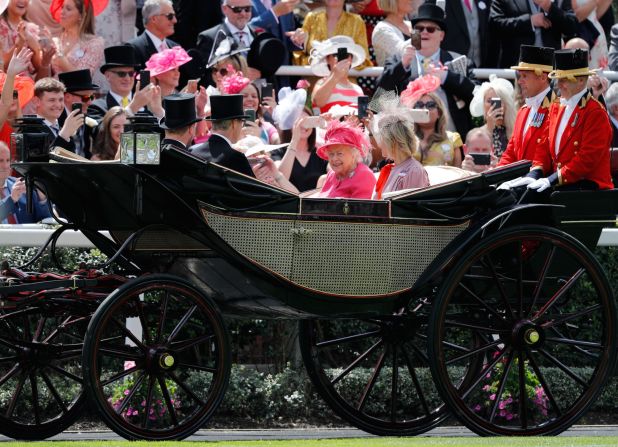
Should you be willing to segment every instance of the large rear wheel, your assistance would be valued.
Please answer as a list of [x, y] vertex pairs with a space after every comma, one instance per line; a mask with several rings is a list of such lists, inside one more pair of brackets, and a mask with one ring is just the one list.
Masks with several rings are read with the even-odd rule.
[[[616, 310], [612, 292], [604, 273], [593, 255], [575, 239], [557, 230], [539, 226], [521, 226], [499, 232], [477, 243], [455, 265], [439, 291], [433, 307], [429, 330], [432, 336], [428, 351], [434, 380], [445, 402], [466, 426], [480, 435], [553, 435], [565, 430], [578, 420], [595, 400], [612, 371], [616, 356]], [[478, 357], [483, 357], [483, 366], [478, 368]]]

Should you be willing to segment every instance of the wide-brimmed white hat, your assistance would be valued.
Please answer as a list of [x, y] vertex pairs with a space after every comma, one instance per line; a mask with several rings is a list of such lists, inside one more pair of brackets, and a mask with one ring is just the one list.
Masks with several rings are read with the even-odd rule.
[[9, 0], [0, 0], [0, 14], [5, 13], [3, 12], [7, 9], [9, 2]]
[[485, 94], [489, 89], [493, 89], [497, 93], [502, 92], [504, 97], [508, 102], [505, 107], [515, 111], [515, 106], [513, 101], [509, 101], [514, 95], [514, 88], [512, 83], [506, 79], [497, 77], [496, 75], [492, 74], [489, 79], [489, 82], [483, 82], [480, 86], [476, 86], [473, 93], [473, 98], [470, 103], [469, 109], [473, 117], [480, 117], [484, 116], [484, 98]]
[[351, 37], [342, 35], [337, 35], [323, 41], [312, 41], [312, 48], [309, 60], [312, 72], [317, 76], [323, 77], [329, 75], [330, 71], [325, 58], [329, 55], [337, 54], [338, 48], [346, 48], [347, 52], [352, 55], [352, 68], [359, 66], [366, 60], [366, 53], [363, 47], [355, 43]]

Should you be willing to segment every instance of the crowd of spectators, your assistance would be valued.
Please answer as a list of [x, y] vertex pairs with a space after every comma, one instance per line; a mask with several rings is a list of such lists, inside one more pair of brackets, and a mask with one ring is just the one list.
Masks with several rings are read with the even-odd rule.
[[[223, 164], [287, 190], [301, 193], [319, 188], [317, 194], [328, 197], [380, 198], [393, 191], [430, 185], [427, 166], [449, 166], [473, 173], [489, 169], [513, 157], [519, 108], [544, 100], [550, 87], [547, 75], [520, 69], [516, 82], [493, 75], [483, 83], [474, 76], [474, 68], [506, 69], [521, 65], [521, 46], [586, 50], [589, 68], [618, 71], [618, 30], [610, 0], [107, 0], [0, 0], [0, 88], [0, 171], [3, 175], [0, 221], [4, 223], [27, 222], [29, 218], [17, 212], [25, 193], [20, 181], [10, 176], [5, 164], [20, 155], [9, 151], [13, 120], [27, 113], [42, 117], [56, 145], [92, 161], [118, 159], [121, 132], [131, 116], [142, 112], [157, 117], [165, 134], [164, 147], [188, 151], [204, 159]], [[605, 104], [614, 133], [613, 146], [618, 140], [618, 84], [612, 84], [600, 73], [590, 72], [585, 78], [594, 97]], [[310, 68], [310, 76], [275, 75], [281, 65], [298, 65]], [[378, 78], [357, 78], [351, 71], [375, 66], [384, 68]], [[46, 197], [33, 197], [38, 204], [45, 205]]]

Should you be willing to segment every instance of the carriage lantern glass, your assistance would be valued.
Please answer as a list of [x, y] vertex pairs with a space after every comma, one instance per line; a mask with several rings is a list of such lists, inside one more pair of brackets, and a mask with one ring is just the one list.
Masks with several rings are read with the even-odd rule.
[[160, 151], [161, 129], [155, 116], [139, 113], [129, 118], [129, 122], [125, 126], [125, 131], [121, 134], [120, 149], [120, 161], [125, 164], [152, 165], [160, 165]]
[[43, 119], [35, 115], [25, 115], [15, 120], [14, 131], [11, 135], [11, 153], [16, 154], [19, 161], [26, 162], [49, 162], [49, 150], [53, 142], [53, 135], [48, 131]]

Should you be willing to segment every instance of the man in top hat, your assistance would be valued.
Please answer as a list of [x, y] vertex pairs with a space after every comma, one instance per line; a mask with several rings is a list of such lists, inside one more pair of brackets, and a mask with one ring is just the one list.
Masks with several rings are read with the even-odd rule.
[[555, 102], [550, 106], [549, 117], [548, 139], [545, 143], [538, 146], [530, 174], [510, 186], [525, 186], [540, 192], [554, 186], [570, 189], [609, 189], [613, 187], [610, 171], [610, 148], [612, 137], [612, 130], [606, 110], [592, 95], [587, 88], [588, 77], [595, 73], [588, 68], [588, 51], [579, 49], [573, 50], [562, 50], [554, 52], [554, 69], [548, 76], [556, 80], [561, 96], [560, 103]]
[[147, 60], [154, 54], [179, 45], [168, 37], [174, 34], [174, 26], [177, 22], [173, 6], [172, 1], [168, 0], [147, 0], [142, 9], [142, 17], [145, 30], [141, 35], [125, 43], [134, 49], [140, 70], [144, 68]]
[[[65, 87], [64, 100], [64, 110], [57, 121], [62, 128], [67, 117], [73, 110], [73, 104], [81, 104], [80, 113], [85, 114], [89, 105], [95, 99], [95, 93], [100, 87], [93, 83], [91, 77], [90, 70], [85, 69], [61, 73], [58, 77]], [[90, 158], [91, 140], [91, 133], [88, 126], [81, 126], [72, 138], [75, 145], [75, 153], [83, 157]]]
[[516, 70], [518, 84], [526, 102], [520, 109], [517, 114], [512, 135], [505, 151], [502, 155], [498, 165], [504, 165], [522, 160], [534, 160], [536, 146], [544, 143], [548, 139], [549, 118], [549, 108], [554, 98], [550, 84], [549, 73], [553, 70], [554, 48], [521, 45], [520, 51], [519, 64], [510, 68]]
[[132, 90], [135, 82], [136, 71], [139, 67], [133, 48], [125, 45], [106, 47], [104, 51], [105, 63], [100, 67], [100, 71], [104, 74], [109, 83], [110, 88], [106, 96], [98, 99], [91, 103], [87, 112], [88, 116], [100, 122], [107, 111], [114, 106], [122, 106], [127, 113], [131, 115], [136, 113], [146, 106], [151, 113], [161, 119], [164, 113], [157, 95], [157, 91], [152, 84], [142, 90], [138, 90], [134, 95]]
[[165, 117], [161, 120], [160, 127], [165, 130], [165, 137], [161, 144], [162, 150], [166, 149], [170, 150], [173, 149], [186, 151], [196, 135], [196, 127], [201, 118], [198, 118], [196, 112], [195, 95], [186, 93], [177, 93], [165, 97], [163, 100], [163, 106], [165, 110]]
[[423, 75], [430, 74], [439, 78], [442, 86], [436, 92], [441, 98], [447, 109], [448, 119], [447, 130], [454, 130], [465, 136], [472, 126], [471, 116], [469, 110], [469, 105], [473, 97], [473, 93], [476, 83], [473, 72], [474, 64], [468, 57], [452, 52], [441, 49], [440, 46], [447, 31], [444, 10], [433, 2], [428, 1], [419, 7], [418, 13], [411, 21], [414, 29], [420, 33], [421, 39], [421, 49], [417, 50], [409, 44], [401, 55], [395, 54], [386, 60], [383, 73], [377, 80], [378, 87], [388, 90], [404, 91], [409, 82]]
[[244, 113], [243, 106], [243, 95], [214, 95], [210, 97], [211, 111], [211, 117], [207, 119], [212, 122], [211, 135], [207, 142], [192, 146], [190, 150], [192, 154], [207, 161], [215, 163], [234, 170], [248, 176], [255, 177], [250, 165], [244, 154], [232, 148], [232, 144], [236, 143], [241, 138], [244, 120], [248, 118]]

